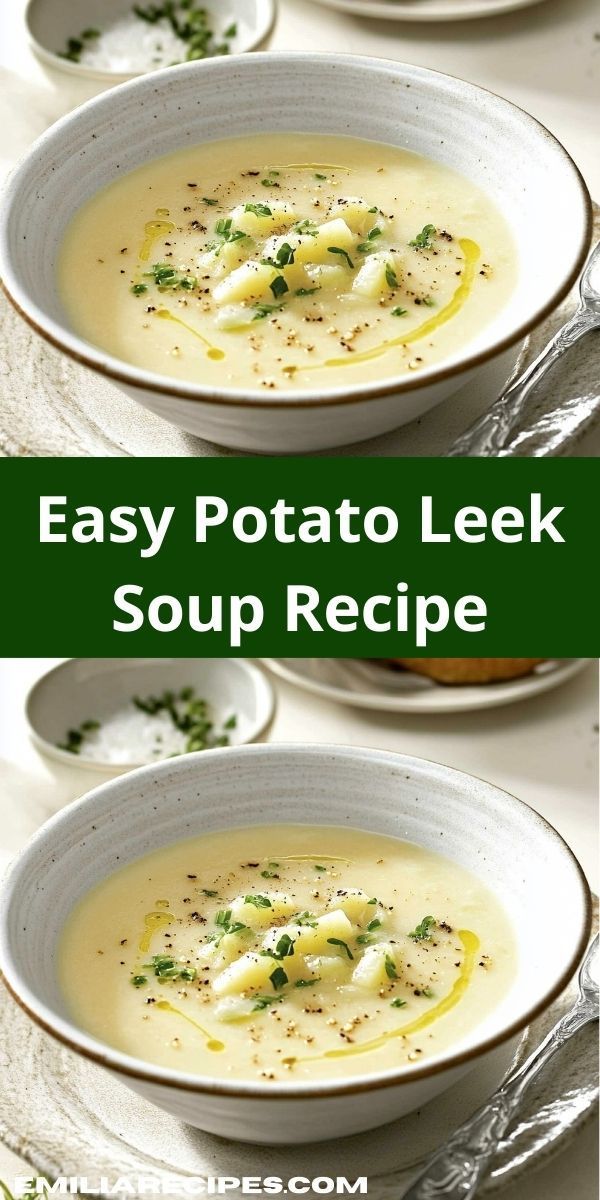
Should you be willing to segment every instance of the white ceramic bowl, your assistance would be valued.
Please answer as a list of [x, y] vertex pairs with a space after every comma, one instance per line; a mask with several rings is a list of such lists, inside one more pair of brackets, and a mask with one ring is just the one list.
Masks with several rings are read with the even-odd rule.
[[[536, 812], [492, 785], [440, 765], [375, 750], [311, 745], [269, 745], [210, 751], [145, 767], [103, 785], [64, 809], [44, 825], [10, 869], [0, 904], [0, 966], [9, 989], [33, 1019], [72, 1049], [109, 1069], [132, 1089], [187, 1123], [233, 1139], [275, 1144], [319, 1140], [355, 1133], [390, 1121], [426, 1103], [524, 1027], [560, 993], [577, 967], [590, 933], [590, 895], [580, 867], [559, 835]], [[422, 1065], [367, 1075], [355, 1074], [342, 1081], [303, 1083], [218, 1081], [168, 1070], [123, 1054], [83, 1032], [69, 1017], [56, 976], [57, 944], [70, 909], [89, 888], [126, 863], [174, 841], [216, 829], [279, 822], [348, 825], [408, 839], [445, 854], [478, 874], [497, 894], [513, 922], [519, 950], [518, 976], [509, 994], [482, 1023], [453, 1048]]]
[[[32, 47], [40, 60], [49, 66], [75, 76], [108, 81], [122, 79], [146, 72], [118, 67], [94, 68], [83, 62], [76, 63], [62, 57], [59, 53], [69, 38], [79, 37], [82, 30], [95, 28], [105, 31], [131, 12], [132, 0], [29, 0], [25, 13], [25, 21]], [[218, 36], [233, 22], [237, 25], [237, 33], [230, 39], [231, 53], [240, 53], [250, 50], [266, 38], [274, 19], [274, 0], [202, 0], [202, 7], [206, 8], [211, 16], [213, 29]], [[144, 27], [140, 22], [140, 31], [144, 34]], [[181, 50], [182, 56], [185, 48], [182, 42]]]
[[272, 685], [262, 670], [244, 659], [227, 659], [168, 658], [164, 659], [70, 659], [48, 672], [33, 686], [26, 700], [26, 715], [34, 743], [45, 753], [69, 765], [116, 773], [130, 769], [150, 760], [121, 762], [92, 758], [81, 752], [75, 755], [59, 748], [70, 728], [77, 728], [84, 719], [92, 718], [104, 722], [129, 703], [134, 695], [145, 697], [193, 685], [198, 696], [208, 700], [217, 728], [232, 714], [237, 716], [236, 726], [228, 734], [232, 746], [258, 740], [267, 730], [273, 717], [275, 702]]
[[[418, 67], [366, 58], [327, 54], [273, 53], [220, 59], [173, 68], [134, 80], [93, 100], [61, 120], [36, 143], [9, 183], [0, 217], [0, 275], [14, 304], [40, 333], [70, 356], [114, 380], [125, 392], [175, 425], [224, 445], [252, 452], [297, 453], [351, 443], [389, 430], [415, 418], [457, 390], [479, 370], [484, 389], [487, 371], [503, 357], [506, 374], [514, 362], [522, 339], [568, 293], [583, 263], [590, 239], [592, 209], [584, 183], [569, 156], [548, 131], [511, 103], [470, 84]], [[350, 135], [409, 148], [454, 167], [483, 187], [503, 210], [516, 241], [520, 262], [519, 280], [511, 301], [481, 333], [443, 362], [414, 375], [320, 392], [308, 389], [280, 396], [255, 390], [211, 389], [153, 374], [115, 358], [79, 337], [70, 327], [56, 288], [56, 262], [63, 235], [76, 210], [108, 182], [163, 153], [200, 142], [265, 131], [298, 131]]]

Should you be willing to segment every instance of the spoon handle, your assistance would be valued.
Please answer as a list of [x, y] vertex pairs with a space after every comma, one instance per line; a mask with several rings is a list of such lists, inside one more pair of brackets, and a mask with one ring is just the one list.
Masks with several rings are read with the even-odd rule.
[[535, 387], [551, 369], [560, 357], [582, 337], [598, 325], [598, 315], [580, 307], [569, 321], [559, 330], [529, 367], [507, 388], [493, 405], [463, 434], [457, 439], [448, 452], [448, 457], [494, 456], [499, 457], [506, 456], [512, 452], [507, 446], [512, 431], [525, 410], [528, 398]]
[[402, 1200], [468, 1200], [476, 1194], [482, 1176], [497, 1151], [498, 1145], [520, 1106], [523, 1094], [557, 1051], [584, 1025], [599, 1018], [597, 1008], [581, 997], [577, 1003], [554, 1027], [540, 1045], [517, 1072], [511, 1076], [477, 1112], [457, 1130], [445, 1145], [431, 1160], [423, 1173], [405, 1194]]

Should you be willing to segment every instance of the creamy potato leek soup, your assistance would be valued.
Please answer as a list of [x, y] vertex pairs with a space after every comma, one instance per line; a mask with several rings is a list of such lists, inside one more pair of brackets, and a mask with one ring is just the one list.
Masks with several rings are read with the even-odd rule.
[[438, 163], [391, 146], [353, 139], [316, 135], [280, 134], [209, 143], [161, 158], [113, 183], [82, 208], [67, 231], [59, 267], [62, 298], [75, 331], [115, 356], [156, 373], [213, 387], [287, 391], [344, 387], [429, 368], [469, 342], [507, 304], [516, 276], [515, 252], [507, 225], [489, 198], [467, 179]]
[[69, 917], [60, 950], [60, 981], [73, 1017], [85, 1030], [126, 1053], [177, 1070], [225, 1079], [314, 1080], [411, 1066], [448, 1049], [481, 1022], [508, 990], [515, 967], [515, 944], [508, 920], [494, 896], [471, 874], [444, 857], [400, 840], [346, 828], [283, 826], [222, 831], [175, 844], [121, 869], [87, 894]]

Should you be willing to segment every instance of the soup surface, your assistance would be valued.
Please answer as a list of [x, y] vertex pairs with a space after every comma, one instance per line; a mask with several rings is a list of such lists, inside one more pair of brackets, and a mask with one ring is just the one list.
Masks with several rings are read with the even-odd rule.
[[330, 389], [421, 370], [444, 359], [475, 337], [507, 302], [516, 278], [515, 250], [505, 220], [482, 190], [444, 165], [393, 147], [356, 139], [280, 133], [211, 143], [177, 152], [146, 165], [107, 187], [80, 210], [67, 232], [59, 264], [60, 290], [71, 324], [82, 336], [119, 358], [157, 373], [217, 388], [267, 390]]
[[505, 994], [515, 970], [515, 943], [508, 920], [493, 895], [476, 878], [445, 858], [406, 842], [343, 827], [281, 826], [229, 830], [181, 842], [130, 864], [90, 891], [71, 914], [64, 931], [60, 959], [60, 982], [74, 1019], [92, 1034], [131, 1055], [178, 1070], [222, 1078], [275, 1080], [332, 1078], [418, 1064], [454, 1044], [483, 1019]]

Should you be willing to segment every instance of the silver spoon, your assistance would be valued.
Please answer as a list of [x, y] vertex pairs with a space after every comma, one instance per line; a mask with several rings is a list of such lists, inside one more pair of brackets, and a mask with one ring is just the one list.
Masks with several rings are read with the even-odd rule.
[[425, 1170], [404, 1195], [403, 1200], [469, 1200], [476, 1195], [482, 1177], [494, 1156], [499, 1142], [518, 1111], [525, 1092], [557, 1051], [581, 1028], [599, 1018], [598, 951], [599, 939], [597, 934], [588, 950], [579, 973], [579, 996], [574, 1006], [554, 1027], [518, 1071], [511, 1075], [482, 1107], [452, 1135], [444, 1147], [433, 1156]]
[[[509, 441], [516, 424], [524, 413], [529, 396], [562, 355], [587, 333], [600, 328], [600, 242], [592, 251], [580, 280], [580, 303], [572, 318], [560, 329], [530, 366], [507, 388], [491, 407], [464, 433], [456, 440], [448, 452], [448, 457], [479, 456], [503, 457], [513, 455], [519, 443], [519, 438]], [[565, 414], [564, 434], [553, 440], [552, 449], [555, 453], [562, 441], [573, 440], [600, 410], [600, 394], [581, 402], [575, 410]], [[540, 457], [548, 451], [542, 449]]]

